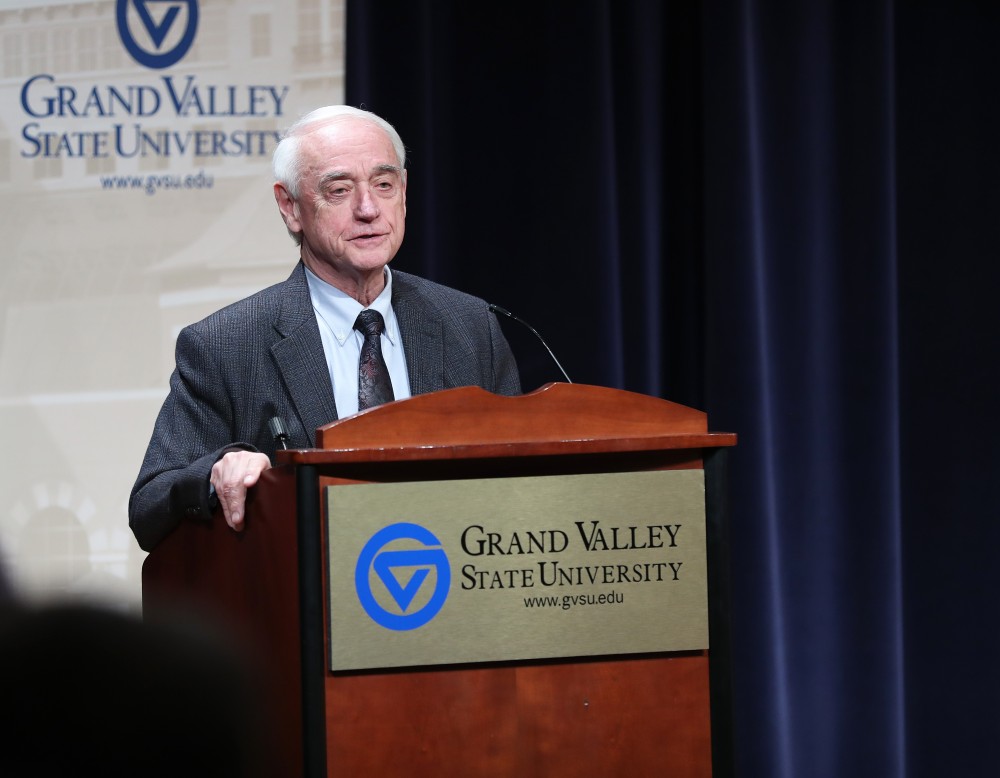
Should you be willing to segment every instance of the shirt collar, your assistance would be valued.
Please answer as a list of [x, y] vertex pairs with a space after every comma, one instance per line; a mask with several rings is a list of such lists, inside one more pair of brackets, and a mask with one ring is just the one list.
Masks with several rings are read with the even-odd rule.
[[[342, 347], [354, 331], [353, 327], [358, 315], [365, 308], [353, 298], [320, 278], [308, 268], [304, 266], [312, 304], [318, 316], [322, 319]], [[382, 315], [385, 323], [384, 333], [393, 345], [397, 345], [399, 341], [398, 325], [391, 306], [392, 288], [392, 273], [387, 265], [384, 269], [385, 277], [385, 287], [369, 307]]]

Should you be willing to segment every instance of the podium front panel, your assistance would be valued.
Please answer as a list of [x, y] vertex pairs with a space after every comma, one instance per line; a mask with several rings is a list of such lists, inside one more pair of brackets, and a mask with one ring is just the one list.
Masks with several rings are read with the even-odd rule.
[[698, 650], [708, 648], [704, 483], [702, 470], [665, 471], [409, 482], [326, 488], [330, 666], [333, 671]]

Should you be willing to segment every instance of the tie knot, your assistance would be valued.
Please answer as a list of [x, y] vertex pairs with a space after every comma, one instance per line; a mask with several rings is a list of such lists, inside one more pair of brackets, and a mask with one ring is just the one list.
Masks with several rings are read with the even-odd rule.
[[382, 334], [384, 326], [383, 318], [378, 311], [371, 309], [367, 309], [360, 312], [353, 327], [368, 336], [376, 337]]

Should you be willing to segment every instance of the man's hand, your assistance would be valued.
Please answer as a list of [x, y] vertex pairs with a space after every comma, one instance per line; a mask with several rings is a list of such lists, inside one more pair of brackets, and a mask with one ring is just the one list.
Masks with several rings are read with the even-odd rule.
[[244, 524], [244, 511], [247, 489], [255, 485], [263, 471], [270, 468], [271, 464], [267, 455], [261, 453], [242, 451], [229, 451], [214, 464], [211, 472], [210, 481], [214, 488], [227, 523], [234, 531], [242, 531]]

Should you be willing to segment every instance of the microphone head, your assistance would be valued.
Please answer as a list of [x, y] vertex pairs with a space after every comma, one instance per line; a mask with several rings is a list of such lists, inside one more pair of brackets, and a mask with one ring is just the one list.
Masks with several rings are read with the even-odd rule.
[[269, 431], [276, 440], [282, 440], [287, 438], [288, 436], [282, 420], [279, 416], [274, 416], [269, 419], [268, 424]]

